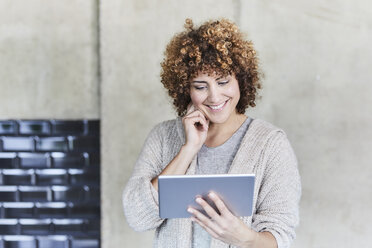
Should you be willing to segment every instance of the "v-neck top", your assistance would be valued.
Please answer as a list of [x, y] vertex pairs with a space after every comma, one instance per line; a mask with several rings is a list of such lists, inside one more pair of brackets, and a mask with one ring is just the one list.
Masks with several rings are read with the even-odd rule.
[[241, 141], [245, 134], [248, 129], [249, 125], [252, 121], [252, 118], [248, 117], [229, 139], [222, 144], [216, 147], [209, 147], [203, 144], [197, 155], [197, 159], [196, 174], [220, 174], [227, 173], [230, 166], [240, 145]]

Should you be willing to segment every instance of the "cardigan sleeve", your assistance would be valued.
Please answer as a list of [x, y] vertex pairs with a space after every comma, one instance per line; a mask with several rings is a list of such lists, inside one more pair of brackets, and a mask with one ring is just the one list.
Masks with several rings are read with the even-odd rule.
[[301, 195], [301, 189], [300, 176], [298, 170], [297, 160], [293, 150], [286, 136], [283, 131], [277, 131], [267, 143], [263, 152], [263, 158], [261, 161], [264, 165], [264, 172], [257, 199], [256, 207], [256, 211], [252, 218], [252, 228], [259, 232], [267, 231], [273, 234], [277, 242], [278, 248], [289, 248], [295, 236], [295, 228], [299, 222], [299, 203]]
[[122, 198], [125, 216], [130, 227], [137, 231], [145, 231], [156, 228], [161, 225], [164, 220], [159, 217], [158, 193], [152, 185], [151, 180], [160, 173], [162, 161], [162, 144], [161, 125], [159, 124], [153, 128], [146, 139], [145, 143], [135, 164], [133, 172], [123, 192], [123, 196]]

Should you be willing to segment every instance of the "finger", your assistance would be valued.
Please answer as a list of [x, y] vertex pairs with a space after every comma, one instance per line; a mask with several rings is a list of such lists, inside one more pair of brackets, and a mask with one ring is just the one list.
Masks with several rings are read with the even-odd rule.
[[207, 120], [206, 122], [205, 117], [204, 119], [202, 115], [201, 119], [202, 117], [202, 122], [201, 120], [200, 125], [201, 123], [204, 131], [208, 131], [209, 126]]
[[189, 113], [190, 113], [195, 110], [195, 107], [192, 102], [190, 102], [187, 108], [186, 115]]
[[219, 214], [204, 200], [202, 198], [198, 197], [197, 199], [196, 197], [196, 202], [201, 206], [211, 219], [217, 222], [220, 222], [221, 218]]
[[199, 116], [203, 116], [205, 118], [201, 112], [198, 110], [196, 109], [194, 110], [185, 116], [186, 117]]
[[204, 223], [205, 223], [205, 225], [211, 226], [213, 224], [211, 219], [206, 216], [202, 213], [196, 209], [190, 207], [186, 210], [190, 213], [193, 214], [194, 218], [195, 217]]
[[200, 116], [196, 116], [194, 117], [185, 117], [184, 120], [185, 125], [190, 125], [188, 124], [196, 125], [194, 124], [199, 123], [201, 124], [204, 131], [208, 130], [208, 126], [205, 120]]
[[209, 121], [200, 110], [196, 109], [195, 111], [189, 114], [189, 116], [199, 116], [204, 119], [204, 124], [203, 122], [205, 129], [206, 130], [207, 130], [209, 125]]
[[214, 232], [216, 233], [220, 232], [220, 229], [217, 222], [215, 222], [211, 219], [206, 216], [199, 211], [195, 209], [191, 208], [188, 208], [187, 211], [192, 214], [193, 214], [193, 217], [197, 219], [200, 223], [202, 223], [204, 227], [208, 227], [210, 229]]
[[184, 122], [187, 122], [189, 124], [194, 124], [198, 122], [203, 122], [205, 123], [204, 119], [200, 116], [198, 115], [195, 116], [187, 117], [184, 118]]
[[208, 121], [207, 116], [203, 110], [199, 109], [196, 110], [200, 111], [208, 123], [209, 123], [209, 119]]
[[184, 116], [186, 117], [200, 115], [202, 117], [207, 121], [208, 121], [208, 120], [203, 112], [199, 109], [196, 109], [195, 106], [193, 111], [189, 111], [189, 113]]
[[191, 217], [191, 220], [197, 223], [209, 233], [212, 237], [217, 238], [219, 237], [216, 232], [215, 233], [212, 229], [205, 225], [205, 224], [195, 217]]
[[207, 125], [209, 125], [209, 121], [203, 111], [199, 110], [200, 109], [195, 110], [198, 111], [202, 117], [205, 121]]
[[185, 116], [189, 115], [189, 114], [194, 112], [196, 111], [200, 111], [200, 112], [206, 120], [206, 121], [210, 122], [209, 121], [206, 117], [206, 114], [201, 110], [195, 107], [195, 105], [191, 102], [190, 102], [187, 108], [187, 110]]
[[182, 119], [183, 120], [186, 118], [194, 117], [199, 116], [203, 118], [205, 118], [200, 111], [196, 110], [193, 110], [193, 111], [184, 116]]
[[206, 116], [206, 115], [202, 110], [195, 107], [195, 110], [193, 110], [199, 112], [204, 119], [209, 122], [209, 121]]
[[229, 209], [227, 208], [225, 204], [219, 196], [214, 192], [210, 192], [208, 195], [208, 196], [215, 204], [221, 214], [226, 216], [233, 215]]

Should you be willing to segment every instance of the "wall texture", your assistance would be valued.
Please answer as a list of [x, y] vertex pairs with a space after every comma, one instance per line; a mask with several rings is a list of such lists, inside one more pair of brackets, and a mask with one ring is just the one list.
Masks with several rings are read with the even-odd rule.
[[97, 34], [97, 0], [70, 0], [66, 1], [52, 0], [1, 0], [0, 5], [0, 78], [1, 82], [0, 99], [0, 118], [26, 118], [30, 119], [57, 118], [71, 119], [82, 118], [99, 118], [99, 106], [97, 66], [98, 59], [97, 50], [98, 39]]
[[371, 155], [372, 139], [370, 107], [372, 100], [369, 96], [372, 91], [371, 81], [372, 73], [368, 68], [371, 64], [372, 50], [368, 43], [372, 38], [372, 15], [366, 11], [372, 7], [370, 2], [362, 0], [352, 2], [340, 0], [334, 1], [298, 1], [286, 0], [281, 2], [257, 1], [242, 1], [242, 9], [246, 14], [242, 15], [241, 26], [251, 34], [261, 55], [262, 66], [266, 74], [262, 102], [254, 114], [271, 121], [286, 130], [298, 156], [303, 186], [303, 194], [300, 211], [301, 221], [294, 247], [318, 248], [333, 247], [369, 247], [372, 239], [366, 235], [372, 232], [372, 228], [369, 224], [372, 219], [370, 208], [371, 204], [372, 187]]
[[[303, 195], [301, 203], [301, 221], [293, 247], [309, 248], [348, 247], [369, 247], [372, 216], [370, 211], [372, 188], [370, 163], [372, 156], [369, 151], [372, 144], [371, 117], [369, 113], [372, 72], [369, 68], [372, 55], [372, 48], [368, 43], [372, 38], [372, 4], [366, 0], [348, 1], [344, 0], [324, 1], [285, 0], [279, 1], [248, 0], [222, 1], [110, 0], [101, 1], [99, 5], [97, 0], [27, 0], [1, 0], [0, 5], [0, 119], [15, 118], [101, 118], [102, 188], [102, 247], [151, 247], [153, 232], [136, 233], [127, 226], [122, 210], [121, 194], [148, 132], [157, 122], [176, 117], [171, 104], [160, 82], [160, 63], [165, 46], [173, 34], [182, 30], [184, 19], [189, 16], [197, 23], [211, 18], [226, 17], [236, 22], [255, 44], [265, 73], [264, 88], [261, 92], [262, 98], [256, 109], [247, 111], [248, 115], [270, 121], [286, 130], [298, 157], [303, 186]], [[99, 63], [102, 70], [100, 83]]]

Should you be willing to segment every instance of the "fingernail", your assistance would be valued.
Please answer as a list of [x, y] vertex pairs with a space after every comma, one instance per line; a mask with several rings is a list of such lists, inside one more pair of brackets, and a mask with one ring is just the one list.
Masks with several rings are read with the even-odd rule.
[[215, 197], [215, 195], [212, 191], [211, 193], [209, 193], [210, 198], [211, 197]]
[[189, 208], [186, 210], [190, 213], [193, 213], [193, 210], [190, 208]]
[[196, 202], [199, 203], [203, 202], [202, 201], [200, 198], [196, 198]]

